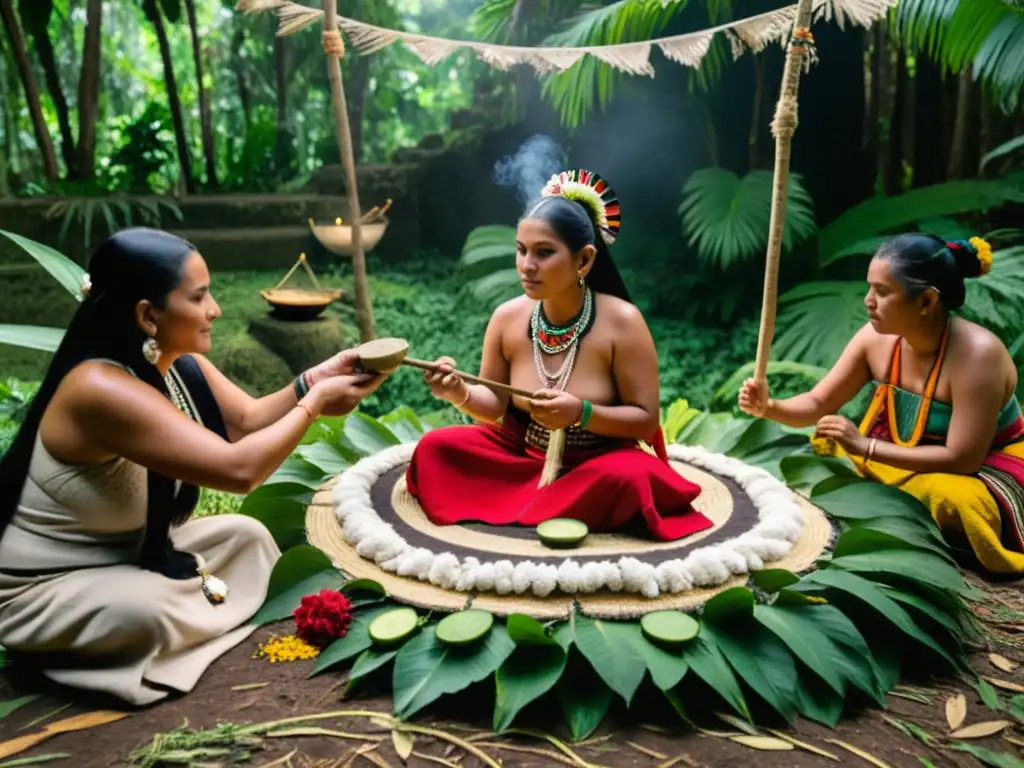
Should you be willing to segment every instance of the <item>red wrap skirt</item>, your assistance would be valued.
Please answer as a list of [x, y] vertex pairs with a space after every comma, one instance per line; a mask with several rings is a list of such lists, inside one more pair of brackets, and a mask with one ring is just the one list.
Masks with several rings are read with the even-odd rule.
[[419, 440], [406, 475], [408, 489], [435, 525], [479, 522], [496, 525], [519, 524], [533, 526], [552, 518], [572, 518], [585, 522], [592, 532], [645, 528], [654, 539], [675, 541], [713, 526], [710, 520], [691, 506], [702, 488], [679, 475], [666, 461], [641, 449], [636, 443], [613, 441], [598, 450], [565, 450], [560, 478], [543, 488], [538, 488], [545, 457], [544, 450], [526, 441], [526, 426], [511, 409], [502, 426], [472, 425], [444, 427], [428, 432]]

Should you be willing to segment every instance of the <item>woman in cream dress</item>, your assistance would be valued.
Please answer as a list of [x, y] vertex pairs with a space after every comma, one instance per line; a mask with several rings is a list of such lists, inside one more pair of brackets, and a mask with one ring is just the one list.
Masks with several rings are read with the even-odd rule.
[[282, 390], [257, 400], [246, 395], [202, 356], [210, 349], [212, 324], [221, 311], [211, 295], [207, 265], [192, 245], [165, 232], [130, 228], [111, 237], [93, 254], [82, 300], [16, 439], [0, 464], [0, 644], [58, 683], [113, 695], [131, 704], [144, 705], [192, 688], [211, 663], [254, 631], [250, 620], [265, 599], [270, 573], [280, 552], [266, 529], [253, 518], [235, 514], [189, 521], [201, 486], [244, 494], [261, 484], [286, 459], [318, 415], [348, 413], [383, 380], [353, 371], [355, 355], [344, 352], [310, 369]]

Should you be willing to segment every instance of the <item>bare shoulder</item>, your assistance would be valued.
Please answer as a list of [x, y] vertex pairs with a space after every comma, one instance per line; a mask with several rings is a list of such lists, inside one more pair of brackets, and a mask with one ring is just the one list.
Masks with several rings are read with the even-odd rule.
[[491, 323], [502, 325], [506, 325], [515, 320], [532, 311], [533, 304], [525, 295], [521, 295], [506, 301], [499, 305], [493, 312], [491, 318]]
[[133, 399], [145, 395], [151, 388], [141, 382], [128, 370], [113, 364], [99, 361], [88, 361], [73, 368], [62, 380], [55, 396], [65, 400], [69, 405], [80, 406], [96, 406], [126, 398]]
[[595, 293], [595, 301], [598, 318], [604, 316], [614, 320], [616, 324], [625, 323], [629, 328], [646, 327], [646, 321], [638, 307], [630, 302], [612, 295], [600, 293]]
[[1001, 340], [994, 333], [980, 325], [963, 319], [958, 319], [956, 328], [960, 336], [960, 341], [957, 345], [957, 357], [977, 370], [982, 366], [986, 366], [988, 371], [992, 371], [992, 366], [1011, 363], [1009, 352]]

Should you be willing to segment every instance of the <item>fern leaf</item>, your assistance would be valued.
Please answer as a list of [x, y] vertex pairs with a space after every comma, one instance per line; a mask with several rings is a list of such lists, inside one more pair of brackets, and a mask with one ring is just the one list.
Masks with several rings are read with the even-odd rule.
[[[678, 210], [682, 217], [683, 234], [691, 245], [696, 245], [699, 258], [706, 263], [724, 268], [764, 252], [767, 245], [770, 226], [773, 174], [769, 171], [753, 171], [741, 179], [735, 174], [722, 168], [705, 168], [694, 173], [683, 188], [683, 200]], [[785, 250], [812, 236], [816, 230], [811, 199], [799, 176], [794, 174], [790, 178], [783, 242]]]
[[787, 360], [813, 366], [832, 366], [854, 334], [867, 320], [863, 302], [867, 287], [864, 281], [825, 281], [805, 283], [780, 296], [775, 336], [772, 346], [772, 359]]

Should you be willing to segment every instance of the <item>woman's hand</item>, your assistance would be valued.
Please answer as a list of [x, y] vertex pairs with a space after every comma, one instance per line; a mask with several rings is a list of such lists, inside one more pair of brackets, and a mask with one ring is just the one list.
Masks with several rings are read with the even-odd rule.
[[356, 408], [361, 401], [379, 387], [388, 376], [384, 374], [354, 373], [336, 375], [323, 379], [313, 385], [310, 393], [319, 405], [322, 415], [333, 416], [346, 415]]
[[570, 394], [555, 390], [539, 390], [533, 394], [530, 404], [530, 412], [533, 419], [542, 426], [551, 430], [563, 429], [579, 422], [582, 415], [583, 405], [580, 399]]
[[454, 373], [456, 362], [450, 357], [444, 356], [433, 362], [439, 371], [427, 371], [424, 375], [424, 380], [429, 386], [432, 394], [436, 397], [458, 405], [463, 404], [468, 397], [469, 393], [468, 385], [461, 377]]
[[847, 454], [854, 456], [864, 456], [867, 452], [870, 440], [859, 432], [856, 426], [847, 418], [837, 415], [829, 415], [823, 417], [817, 422], [815, 436], [832, 439], [842, 447]]
[[359, 360], [358, 355], [352, 348], [338, 353], [307, 370], [302, 375], [307, 385], [311, 387], [323, 380], [330, 377], [362, 373], [362, 370], [357, 370]]
[[767, 382], [759, 382], [752, 378], [748, 378], [743, 383], [738, 394], [738, 403], [740, 410], [756, 418], [763, 418], [766, 412], [770, 398]]

